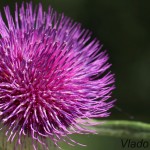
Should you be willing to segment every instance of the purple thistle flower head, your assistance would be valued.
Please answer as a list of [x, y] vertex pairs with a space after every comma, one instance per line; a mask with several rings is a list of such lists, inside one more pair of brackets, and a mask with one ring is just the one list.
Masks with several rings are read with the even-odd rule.
[[15, 16], [14, 19], [10, 13], [9, 7], [4, 8], [7, 21], [6, 25], [0, 13], [0, 121], [3, 127], [7, 130], [6, 135], [11, 142], [15, 141], [16, 145], [23, 144], [22, 137], [31, 137], [34, 149], [38, 149], [35, 143], [39, 143], [45, 147], [43, 148], [48, 150], [47, 139], [50, 139], [54, 144], [58, 146], [58, 141], [63, 140], [68, 143], [77, 143], [67, 136], [74, 133], [94, 133], [94, 131], [87, 129], [86, 126], [92, 125], [89, 118], [97, 118], [106, 117], [109, 115], [108, 111], [113, 105], [113, 101], [106, 101], [111, 97], [111, 93], [114, 88], [114, 79], [113, 74], [109, 71], [110, 65], [108, 62], [108, 56], [106, 52], [101, 50], [102, 46], [97, 39], [91, 40], [91, 33], [87, 30], [83, 29], [79, 23], [73, 22], [70, 18], [66, 17], [62, 14], [58, 14], [50, 8], [46, 12], [42, 10], [42, 5], [40, 4], [37, 10], [32, 8], [32, 3], [27, 3], [25, 8], [24, 3], [19, 10], [16, 4]]

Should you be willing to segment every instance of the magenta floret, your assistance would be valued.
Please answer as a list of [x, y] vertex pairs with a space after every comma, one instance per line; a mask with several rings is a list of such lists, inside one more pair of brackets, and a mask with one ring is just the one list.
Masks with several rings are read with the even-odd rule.
[[[34, 149], [37, 149], [36, 142], [38, 142], [48, 149], [46, 139], [49, 138], [58, 146], [57, 142], [62, 138], [65, 142], [65, 138], [70, 134], [77, 133], [95, 133], [85, 127], [93, 124], [87, 121], [91, 118], [97, 118], [106, 117], [109, 115], [108, 111], [113, 105], [113, 101], [106, 101], [111, 97], [111, 93], [114, 88], [114, 76], [109, 70], [110, 66], [106, 52], [101, 50], [102, 46], [100, 42], [97, 39], [91, 40], [91, 33], [87, 30], [83, 29], [79, 23], [74, 22], [69, 18], [57, 13], [52, 8], [48, 8], [48, 12], [44, 12], [40, 3], [38, 10], [32, 8], [32, 4], [27, 3], [25, 8], [24, 3], [20, 9], [18, 9], [16, 4], [15, 18], [14, 19], [10, 13], [9, 7], [5, 7], [5, 12], [7, 23], [4, 22], [0, 14], [0, 121], [7, 130], [8, 141], [14, 141], [15, 136], [17, 139], [17, 144], [21, 144], [24, 141], [20, 140], [22, 136], [29, 137], [33, 140], [33, 145]], [[68, 138], [67, 143], [74, 142], [72, 139]]]

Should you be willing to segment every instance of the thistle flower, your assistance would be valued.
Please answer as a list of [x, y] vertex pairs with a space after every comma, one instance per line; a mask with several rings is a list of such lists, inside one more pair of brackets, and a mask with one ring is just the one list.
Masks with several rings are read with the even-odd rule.
[[8, 7], [4, 8], [7, 21], [7, 25], [0, 14], [0, 121], [2, 125], [2, 130], [6, 130], [6, 136], [8, 137], [8, 141], [14, 142], [17, 146], [23, 144], [22, 137], [27, 138], [28, 136], [32, 140], [33, 148], [38, 149], [37, 143], [43, 144], [44, 149], [49, 149], [47, 142], [47, 138], [54, 142], [53, 143], [59, 147], [58, 141], [63, 140], [69, 144], [78, 143], [67, 136], [74, 133], [80, 134], [85, 133], [95, 133], [86, 127], [94, 124], [88, 120], [91, 118], [96, 118], [107, 117], [109, 114], [108, 110], [113, 106], [113, 101], [106, 101], [111, 97], [111, 93], [114, 88], [114, 79], [113, 74], [109, 71], [110, 65], [108, 62], [108, 56], [106, 52], [101, 50], [102, 46], [100, 42], [97, 39], [91, 40], [91, 32], [82, 28], [80, 24], [72, 21], [70, 18], [64, 16], [64, 14], [58, 14], [49, 7], [48, 12], [43, 11], [41, 3], [39, 5], [38, 10], [32, 8], [32, 3], [27, 3], [25, 8], [24, 3], [19, 10], [16, 4], [15, 17], [13, 18]]

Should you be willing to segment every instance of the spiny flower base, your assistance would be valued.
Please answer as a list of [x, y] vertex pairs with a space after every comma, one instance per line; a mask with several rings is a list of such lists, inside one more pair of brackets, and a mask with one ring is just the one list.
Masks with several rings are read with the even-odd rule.
[[61, 149], [59, 148], [55, 145], [53, 143], [50, 139], [43, 139], [44, 142], [46, 146], [41, 145], [39, 142], [35, 141], [33, 141], [31, 137], [23, 136], [21, 138], [21, 144], [18, 144], [18, 141], [16, 137], [15, 137], [13, 142], [9, 141], [8, 143], [7, 139], [8, 140], [4, 132], [1, 132], [0, 135], [0, 150], [34, 150], [32, 149], [37, 150], [54, 150]]
[[[32, 149], [37, 150], [56, 150], [61, 149], [61, 150], [64, 148], [60, 147], [64, 142], [71, 146], [79, 145], [82, 146], [86, 146], [86, 145], [79, 143], [78, 142], [73, 140], [72, 138], [68, 136], [69, 137], [64, 137], [62, 140], [61, 138], [58, 144], [57, 142], [57, 145], [52, 142], [49, 138], [44, 138], [42, 139], [41, 137], [40, 141], [44, 143], [42, 144], [38, 141], [37, 140], [33, 140], [30, 136], [21, 136], [21, 137], [18, 142], [18, 138], [16, 136], [13, 141], [8, 140], [7, 134], [6, 136], [7, 130], [5, 129], [4, 128], [2, 132], [0, 132], [0, 150], [2, 149], [3, 150], [34, 150]], [[78, 133], [77, 136], [79, 136]]]
[[[1, 129], [0, 135], [0, 148], [2, 148], [4, 150], [33, 150], [31, 149], [38, 150], [53, 150], [62, 149], [60, 146], [62, 142], [64, 142], [71, 146], [79, 145], [80, 146], [87, 146], [83, 144], [76, 141], [71, 138], [73, 137], [67, 136], [62, 137], [59, 139], [59, 143], [56, 139], [56, 142], [52, 142], [50, 138], [38, 137], [35, 139], [27, 135], [23, 135], [19, 137], [12, 135], [14, 133], [9, 133], [7, 127], [3, 127], [3, 125], [1, 125], [0, 131]], [[82, 122], [81, 128], [79, 129], [84, 131], [81, 134], [81, 131], [79, 132], [75, 132], [78, 136], [80, 133], [80, 135], [85, 134], [83, 135], [90, 134], [97, 134], [95, 130], [90, 129], [90, 126], [93, 126], [102, 124], [104, 122], [96, 122], [92, 120], [88, 120], [84, 121], [84, 123], [80, 119], [80, 123]], [[10, 135], [14, 136], [14, 139], [12, 140], [10, 140]], [[86, 124], [87, 128], [83, 128]]]

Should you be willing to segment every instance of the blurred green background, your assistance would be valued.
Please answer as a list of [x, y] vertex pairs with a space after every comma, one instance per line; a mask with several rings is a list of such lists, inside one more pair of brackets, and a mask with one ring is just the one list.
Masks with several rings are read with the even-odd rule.
[[[61, 13], [62, 12], [76, 21], [82, 23], [83, 27], [87, 28], [93, 31], [93, 36], [98, 38], [104, 45], [103, 49], [107, 49], [110, 56], [110, 62], [113, 64], [111, 69], [116, 75], [116, 89], [114, 92], [113, 97], [117, 99], [116, 107], [112, 109], [112, 115], [108, 119], [116, 119], [137, 120], [141, 121], [150, 122], [150, 11], [149, 7], [150, 5], [150, 1], [146, 0], [128, 0], [124, 1], [118, 0], [112, 1], [114, 0], [42, 0], [41, 2], [46, 10], [50, 4], [55, 10]], [[107, 137], [91, 136], [88, 137], [84, 136], [76, 138], [89, 145], [85, 148], [82, 147], [70, 148], [71, 149], [99, 150], [102, 149], [110, 150], [121, 149], [120, 144], [120, 139]], [[15, 5], [15, 1], [11, 0], [0, 0], [0, 11], [2, 12], [4, 6], [9, 5], [13, 13]], [[33, 4], [38, 4], [39, 0], [33, 0]], [[16, 2], [20, 3], [23, 1], [18, 1]]]

